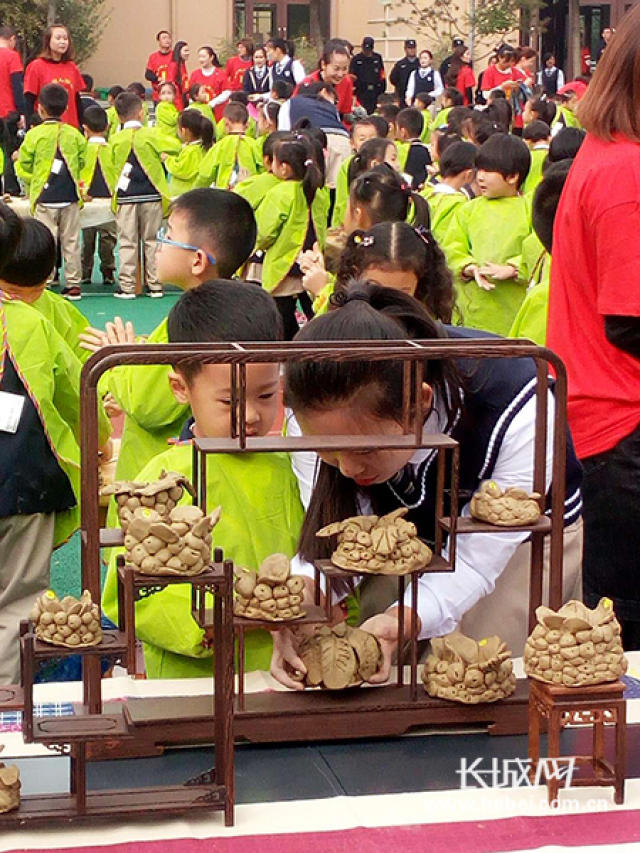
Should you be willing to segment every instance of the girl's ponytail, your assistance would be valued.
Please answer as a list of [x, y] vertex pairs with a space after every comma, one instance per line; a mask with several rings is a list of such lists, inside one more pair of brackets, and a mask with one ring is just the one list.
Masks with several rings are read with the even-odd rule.
[[310, 139], [301, 133], [297, 133], [277, 143], [274, 149], [274, 158], [290, 166], [293, 179], [300, 181], [308, 206], [312, 204], [316, 193], [324, 184], [323, 174], [317, 162], [317, 155], [314, 145]]
[[411, 192], [412, 211], [409, 215], [409, 223], [416, 227], [421, 227], [430, 232], [431, 223], [430, 222], [430, 212], [428, 204], [425, 198], [417, 192]]
[[189, 130], [195, 139], [201, 141], [204, 150], [208, 150], [212, 147], [214, 140], [214, 129], [211, 121], [204, 116], [196, 109], [191, 108], [183, 111], [180, 115], [178, 120], [180, 127]]
[[212, 122], [203, 115], [201, 118], [201, 139], [203, 150], [208, 151], [213, 146], [215, 139], [215, 131]]

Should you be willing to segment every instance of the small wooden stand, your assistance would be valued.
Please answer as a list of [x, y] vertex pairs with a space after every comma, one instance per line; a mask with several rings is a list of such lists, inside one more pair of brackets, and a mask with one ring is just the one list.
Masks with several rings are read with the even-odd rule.
[[[537, 775], [540, 752], [540, 728], [542, 719], [548, 720], [548, 758], [560, 758], [560, 734], [566, 724], [589, 725], [593, 726], [593, 739], [592, 754], [585, 756], [561, 756], [575, 759], [575, 766], [578, 770], [583, 767], [591, 768], [592, 772], [573, 777], [569, 783], [573, 786], [613, 786], [615, 804], [622, 804], [624, 800], [626, 722], [626, 700], [622, 697], [625, 686], [621, 681], [579, 688], [574, 688], [548, 684], [530, 678], [529, 709], [529, 758], [531, 762], [531, 773]], [[604, 740], [606, 723], [615, 726], [615, 751], [613, 764], [604, 758], [605, 747]], [[549, 804], [554, 804], [557, 800], [561, 779], [546, 777]]]

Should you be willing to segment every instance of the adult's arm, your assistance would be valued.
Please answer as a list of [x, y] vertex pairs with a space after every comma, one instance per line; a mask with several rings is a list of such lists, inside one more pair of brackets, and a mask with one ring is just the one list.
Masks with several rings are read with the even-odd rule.
[[444, 88], [442, 77], [438, 71], [434, 71], [434, 88], [430, 95], [435, 99], [443, 94]]
[[35, 111], [35, 105], [37, 98], [36, 94], [29, 92], [25, 92], [24, 95], [25, 122], [27, 128], [30, 127]]
[[625, 352], [635, 357], [640, 359], [640, 317], [636, 316], [623, 316], [609, 315], [605, 317], [605, 334], [607, 339], [612, 345]]
[[82, 98], [79, 92], [76, 92], [75, 96], [79, 127], [82, 130], [83, 119], [85, 106]]
[[407, 86], [405, 92], [405, 101], [407, 104], [411, 104], [415, 91], [415, 87], [416, 71], [412, 71], [408, 79]]
[[278, 131], [288, 131], [291, 129], [290, 106], [290, 99], [282, 105], [278, 114]]
[[154, 84], [158, 84], [158, 78], [154, 71], [153, 72], [148, 66], [145, 71], [145, 75], [144, 76], [146, 80]]
[[16, 107], [16, 111], [21, 115], [24, 115], [25, 111], [24, 90], [24, 75], [22, 71], [11, 72], [10, 79], [14, 101]]
[[306, 72], [302, 63], [300, 60], [293, 59], [291, 69], [295, 84], [298, 85], [304, 80], [306, 76]]
[[392, 86], [397, 87], [398, 85], [398, 77], [397, 79], [398, 71], [398, 62], [396, 62], [390, 72], [389, 77], [389, 81]]

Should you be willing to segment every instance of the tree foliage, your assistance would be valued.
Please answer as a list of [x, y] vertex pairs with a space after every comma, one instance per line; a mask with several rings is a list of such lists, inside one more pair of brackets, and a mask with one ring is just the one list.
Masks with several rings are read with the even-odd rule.
[[106, 7], [106, 0], [17, 0], [0, 0], [0, 20], [3, 24], [12, 26], [19, 35], [20, 47], [23, 57], [27, 61], [33, 58], [40, 52], [42, 34], [47, 25], [47, 21], [53, 19], [67, 26], [72, 36], [76, 61], [81, 62], [89, 57], [95, 49], [109, 18], [109, 11]]

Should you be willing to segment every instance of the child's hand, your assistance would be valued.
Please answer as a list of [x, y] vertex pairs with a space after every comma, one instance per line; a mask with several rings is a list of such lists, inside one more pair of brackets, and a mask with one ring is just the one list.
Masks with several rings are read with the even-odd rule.
[[105, 328], [107, 340], [107, 344], [111, 345], [136, 343], [135, 338], [134, 327], [130, 321], [124, 323], [121, 317], [116, 316], [112, 322], [108, 322]]
[[306, 675], [307, 669], [298, 654], [299, 644], [299, 638], [295, 636], [288, 627], [281, 630], [272, 632], [273, 648], [270, 669], [270, 673], [278, 682], [291, 689], [300, 691], [304, 689], [304, 685], [292, 677], [286, 666], [302, 675]]
[[85, 331], [79, 334], [80, 347], [90, 352], [95, 352], [107, 344], [107, 338], [105, 332], [89, 326], [85, 330]]
[[11, 156], [12, 161], [17, 161], [19, 157], [19, 151], [14, 151]]
[[314, 296], [317, 296], [327, 284], [328, 279], [323, 256], [316, 241], [312, 250], [308, 250], [300, 254], [298, 258], [298, 262], [303, 275], [302, 282], [304, 289]]
[[500, 281], [507, 280], [517, 277], [518, 271], [515, 267], [509, 264], [503, 265], [492, 263], [487, 263], [478, 268], [481, 275], [490, 277]]
[[107, 393], [102, 400], [104, 409], [108, 417], [111, 419], [118, 417], [123, 414], [123, 410], [111, 393]]
[[162, 161], [165, 162], [169, 158], [169, 154], [166, 152], [161, 152], [160, 156]]

